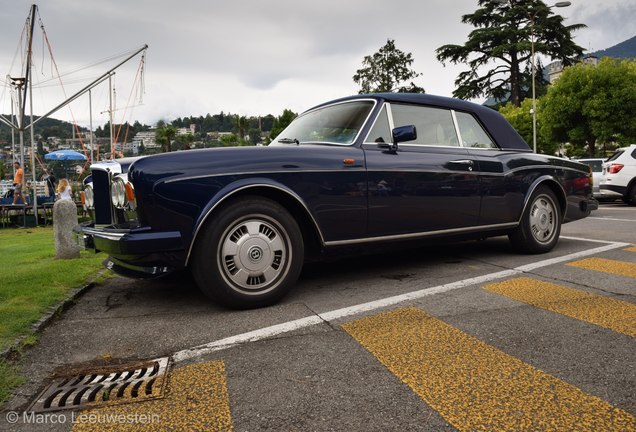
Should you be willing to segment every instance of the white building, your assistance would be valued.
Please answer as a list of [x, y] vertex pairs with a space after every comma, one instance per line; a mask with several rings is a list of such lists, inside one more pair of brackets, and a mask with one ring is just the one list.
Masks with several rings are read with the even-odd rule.
[[[564, 69], [562, 61], [556, 61], [551, 63], [547, 66], [548, 74], [548, 82], [553, 83], [560, 77]], [[580, 61], [585, 64], [594, 65], [594, 66], [599, 63], [599, 59], [594, 56], [587, 56]]]
[[148, 131], [138, 132], [131, 142], [136, 143], [137, 150], [141, 144], [147, 149], [152, 148], [158, 148], [161, 146], [156, 143], [155, 136], [155, 130], [152, 129]]

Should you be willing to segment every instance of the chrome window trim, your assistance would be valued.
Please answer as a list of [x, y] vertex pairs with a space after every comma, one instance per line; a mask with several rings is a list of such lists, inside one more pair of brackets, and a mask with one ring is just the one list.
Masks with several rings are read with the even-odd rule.
[[467, 147], [458, 146], [438, 145], [426, 144], [404, 143], [400, 143], [399, 146], [402, 147], [430, 148], [433, 149], [439, 148], [454, 149], [464, 149]]
[[389, 103], [384, 104], [387, 106], [387, 114], [389, 126], [390, 133], [395, 127], [392, 110], [392, 105], [393, 104]]
[[[378, 143], [374, 141], [369, 141], [368, 139], [371, 132], [380, 118], [383, 110], [385, 110], [388, 124], [390, 133], [394, 127], [393, 117], [392, 116], [391, 103], [387, 102], [384, 102], [378, 113], [370, 124], [368, 130], [367, 134], [361, 144], [363, 145], [368, 144], [377, 146]], [[392, 137], [390, 137], [390, 138], [392, 142]]]
[[458, 141], [458, 146], [462, 148], [465, 148], [461, 134], [456, 114], [456, 111], [453, 109], [451, 109], [451, 114], [456, 134]]
[[[465, 146], [462, 139], [460, 142], [461, 146], [462, 147], [473, 150], [497, 150], [502, 151], [503, 149], [493, 138], [490, 132], [482, 125], [481, 121], [477, 118], [470, 112], [460, 111], [460, 113], [468, 115], [472, 117], [473, 119], [486, 135], [490, 140], [495, 147], [486, 147], [488, 148], [481, 147], [477, 147]], [[461, 139], [461, 133], [459, 130], [459, 124], [457, 119], [457, 125], [458, 135]], [[457, 111], [453, 109], [453, 115], [456, 120], [456, 115]]]
[[[414, 105], [419, 107], [445, 110], [450, 112], [454, 129], [458, 140], [458, 146], [452, 146], [411, 143], [401, 143], [400, 146], [428, 147], [433, 148], [461, 148], [475, 150], [494, 150], [500, 151], [504, 150], [493, 140], [491, 135], [482, 125], [477, 119], [474, 119], [495, 146], [486, 148], [465, 146], [462, 137], [457, 116], [457, 110], [451, 108], [422, 105]], [[390, 132], [395, 128], [394, 118], [392, 110], [392, 103], [386, 101], [383, 105], [386, 109]], [[374, 127], [379, 118], [379, 114], [370, 126], [370, 130]], [[362, 143], [363, 144], [376, 144], [372, 141], [367, 141], [368, 135]], [[464, 114], [473, 116], [469, 112]], [[405, 105], [414, 106], [410, 104], [402, 104]]]

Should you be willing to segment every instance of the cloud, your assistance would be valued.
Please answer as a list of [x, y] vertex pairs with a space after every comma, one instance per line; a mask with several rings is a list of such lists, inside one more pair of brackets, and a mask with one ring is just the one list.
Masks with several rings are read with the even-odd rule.
[[[38, 27], [41, 19], [61, 72], [75, 72], [64, 77], [66, 95], [81, 88], [80, 78], [96, 78], [117, 60], [97, 62], [148, 43], [143, 106], [129, 101], [139, 63], [137, 58], [118, 71], [115, 78], [117, 117], [124, 112], [145, 123], [153, 123], [158, 120], [224, 111], [249, 115], [280, 114], [284, 108], [301, 111], [329, 99], [357, 93], [352, 77], [366, 55], [373, 54], [391, 38], [399, 49], [413, 54], [413, 68], [422, 74], [417, 83], [430, 93], [451, 96], [457, 75], [467, 66], [443, 65], [436, 60], [435, 49], [446, 43], [464, 43], [472, 27], [461, 23], [461, 16], [475, 10], [478, 2], [463, 0], [382, 0], [371, 2], [360, 0], [324, 0], [320, 2], [301, 2], [289, 0], [191, 0], [184, 2], [145, 0], [48, 0], [39, 6]], [[572, 6], [559, 10], [568, 24], [585, 23], [589, 28], [575, 33], [575, 41], [584, 48], [603, 49], [634, 36], [633, 24], [636, 20], [636, 0], [573, 0]], [[0, 83], [7, 73], [19, 74], [23, 63], [18, 43], [31, 4], [30, 0], [17, 0], [4, 7], [0, 19], [4, 37], [0, 41]], [[37, 113], [62, 101], [65, 93], [50, 88], [53, 65], [45, 58], [46, 44], [40, 35], [34, 42], [34, 80], [40, 87], [33, 93]], [[92, 91], [94, 124], [102, 124], [107, 120], [108, 92], [106, 83]], [[72, 116], [87, 125], [87, 101], [83, 99], [72, 104], [73, 115], [65, 108], [54, 116], [66, 119]], [[0, 111], [8, 112], [11, 108], [7, 88], [0, 89]]]

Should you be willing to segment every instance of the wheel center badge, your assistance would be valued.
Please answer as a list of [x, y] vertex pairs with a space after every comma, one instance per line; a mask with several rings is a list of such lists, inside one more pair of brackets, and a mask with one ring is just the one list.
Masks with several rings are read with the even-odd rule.
[[249, 249], [248, 254], [249, 259], [253, 262], [257, 262], [261, 260], [263, 255], [263, 252], [260, 247], [254, 246]]

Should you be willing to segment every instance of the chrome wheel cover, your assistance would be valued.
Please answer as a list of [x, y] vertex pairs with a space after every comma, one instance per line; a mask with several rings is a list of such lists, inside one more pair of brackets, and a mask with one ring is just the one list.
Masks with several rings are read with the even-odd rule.
[[287, 233], [279, 224], [262, 215], [249, 217], [231, 226], [222, 235], [217, 256], [219, 260], [218, 264], [224, 279], [233, 289], [244, 294], [263, 294], [274, 289], [284, 277], [288, 270], [291, 249]]
[[529, 218], [529, 224], [532, 235], [537, 242], [544, 244], [550, 243], [554, 238], [556, 234], [559, 221], [558, 220], [558, 212], [555, 203], [546, 195], [539, 195], [534, 201], [530, 209]]

